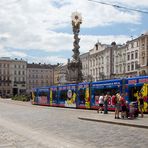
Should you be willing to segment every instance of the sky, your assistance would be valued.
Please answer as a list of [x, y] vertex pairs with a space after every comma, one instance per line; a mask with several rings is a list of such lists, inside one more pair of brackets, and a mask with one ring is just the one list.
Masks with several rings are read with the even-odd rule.
[[[21, 59], [21, 58], [31, 63], [43, 63], [50, 64], [63, 63], [67, 63], [67, 58], [72, 58], [73, 52], [72, 53], [73, 45], [73, 36], [71, 20], [71, 14], [76, 11], [82, 14], [82, 23], [80, 27], [80, 31], [79, 35], [80, 39], [80, 53], [82, 54], [88, 51], [93, 48], [95, 44], [99, 41], [103, 44], [110, 44], [114, 41], [118, 44], [123, 44], [132, 39], [135, 38], [148, 31], [148, 14], [144, 13], [140, 13], [133, 11], [129, 11], [124, 9], [120, 9], [113, 7], [109, 5], [105, 5], [90, 1], [86, 0], [0, 0], [0, 57], [8, 57]], [[99, 2], [103, 2], [123, 6], [134, 9], [144, 10], [148, 10], [148, 1], [146, 0], [105, 0], [98, 0]]]

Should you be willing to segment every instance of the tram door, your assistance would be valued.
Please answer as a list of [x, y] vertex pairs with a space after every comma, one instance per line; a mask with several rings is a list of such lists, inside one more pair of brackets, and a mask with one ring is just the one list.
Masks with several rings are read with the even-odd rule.
[[47, 88], [40, 88], [42, 89], [38, 89], [38, 104], [43, 105], [49, 105], [49, 89]]
[[78, 87], [77, 96], [78, 94], [77, 101], [77, 108], [85, 108], [89, 109], [90, 107], [90, 83], [80, 83], [79, 85], [78, 83]]
[[51, 88], [50, 86], [50, 106], [58, 106], [58, 95], [57, 92], [58, 94], [57, 87], [56, 86], [52, 86]]

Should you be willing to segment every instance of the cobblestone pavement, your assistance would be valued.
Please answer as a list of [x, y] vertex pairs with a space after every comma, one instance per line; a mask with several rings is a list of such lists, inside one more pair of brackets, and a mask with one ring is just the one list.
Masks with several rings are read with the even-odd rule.
[[80, 148], [84, 147], [87, 148], [96, 148], [100, 147], [105, 148], [120, 148], [124, 147], [129, 148], [147, 148], [148, 142], [148, 130], [134, 127], [130, 127], [117, 125], [94, 122], [89, 122], [77, 119], [80, 115], [82, 117], [91, 116], [99, 116], [96, 111], [68, 109], [62, 108], [46, 107], [38, 106], [34, 106], [28, 103], [18, 102], [6, 100], [4, 101], [0, 99], [0, 148]]

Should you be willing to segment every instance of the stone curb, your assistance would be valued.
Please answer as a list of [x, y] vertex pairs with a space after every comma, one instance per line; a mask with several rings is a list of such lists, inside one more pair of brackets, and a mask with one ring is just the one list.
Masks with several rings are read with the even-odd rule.
[[88, 118], [78, 117], [78, 119], [88, 121], [100, 122], [104, 123], [113, 124], [125, 126], [135, 127], [140, 128], [148, 129], [148, 126], [144, 125], [133, 124], [118, 122], [111, 121], [96, 119], [92, 119]]

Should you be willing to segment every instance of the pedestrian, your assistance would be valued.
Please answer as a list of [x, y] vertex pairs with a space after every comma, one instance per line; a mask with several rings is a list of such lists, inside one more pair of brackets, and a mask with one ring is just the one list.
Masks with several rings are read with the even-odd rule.
[[101, 114], [102, 113], [104, 101], [103, 94], [99, 97], [99, 103], [98, 114], [100, 110]]
[[129, 116], [129, 103], [130, 102], [126, 101], [126, 118], [130, 117]]
[[120, 119], [119, 114], [121, 106], [120, 103], [120, 97], [121, 97], [119, 93], [116, 94], [115, 108], [115, 119]]
[[104, 114], [108, 114], [108, 105], [109, 93], [107, 93], [104, 98]]
[[141, 115], [142, 119], [144, 117], [143, 114], [144, 103], [144, 99], [141, 92], [139, 92], [138, 96], [139, 94], [139, 103]]
[[121, 109], [121, 116], [123, 120], [126, 116], [126, 102], [124, 98], [124, 94], [122, 94], [121, 98], [120, 96]]

